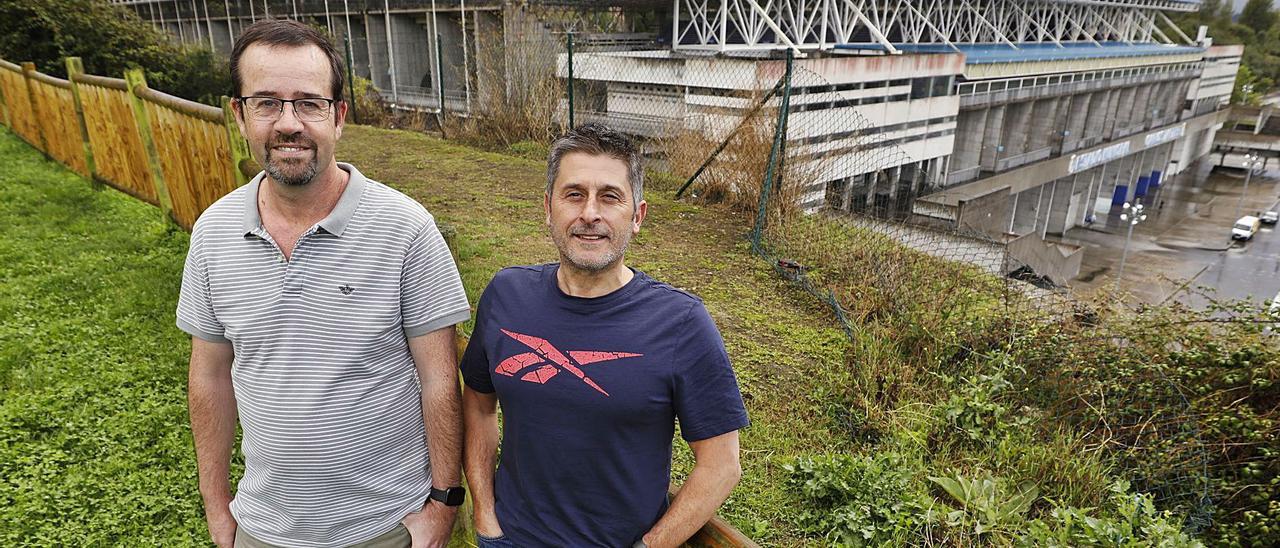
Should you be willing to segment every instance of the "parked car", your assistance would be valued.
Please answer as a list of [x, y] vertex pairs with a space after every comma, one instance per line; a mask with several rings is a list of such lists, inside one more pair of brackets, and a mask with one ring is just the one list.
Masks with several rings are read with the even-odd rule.
[[1260, 214], [1259, 219], [1262, 224], [1275, 225], [1280, 218], [1280, 212], [1274, 211], [1267, 211]]
[[1231, 235], [1232, 239], [1247, 240], [1251, 240], [1259, 229], [1261, 224], [1258, 217], [1250, 216], [1244, 216], [1237, 220], [1233, 226]]

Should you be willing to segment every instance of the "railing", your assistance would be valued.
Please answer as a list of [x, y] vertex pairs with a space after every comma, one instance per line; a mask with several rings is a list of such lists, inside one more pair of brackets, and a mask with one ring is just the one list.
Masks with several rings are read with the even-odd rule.
[[999, 172], [1040, 160], [1048, 158], [1052, 155], [1052, 146], [1043, 148], [1016, 155], [1000, 158], [996, 163], [996, 171]]
[[227, 98], [220, 109], [175, 97], [148, 88], [141, 70], [127, 71], [124, 80], [84, 74], [79, 58], [67, 58], [68, 80], [37, 73], [32, 63], [19, 66], [0, 59], [0, 99], [5, 125], [38, 150], [97, 184], [105, 184], [161, 208], [163, 215], [188, 231], [203, 210], [258, 172], [232, 115]]
[[[394, 101], [398, 105], [436, 110], [440, 109], [440, 93], [436, 89], [423, 87], [403, 85], [397, 85], [393, 91], [382, 91], [383, 99], [390, 102]], [[458, 114], [469, 113], [469, 108], [476, 106], [468, 103], [468, 98], [465, 91], [459, 91], [446, 88], [444, 94], [445, 109], [452, 114]], [[472, 103], [477, 101], [474, 92], [471, 98]]]
[[947, 176], [946, 183], [948, 186], [972, 180], [979, 177], [981, 170], [981, 166], [972, 166], [974, 167], [953, 171]]
[[1196, 61], [1164, 66], [1147, 66], [1042, 76], [1034, 76], [960, 83], [956, 84], [957, 95], [967, 96], [1006, 91], [1053, 86], [1068, 84], [1108, 80], [1116, 78], [1152, 75], [1173, 77], [1183, 72], [1194, 72], [1202, 66], [1203, 62]]

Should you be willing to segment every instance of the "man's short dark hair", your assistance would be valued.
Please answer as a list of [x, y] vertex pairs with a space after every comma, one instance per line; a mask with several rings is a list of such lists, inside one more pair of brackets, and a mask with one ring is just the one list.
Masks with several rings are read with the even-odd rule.
[[557, 138], [550, 146], [547, 171], [546, 193], [550, 196], [563, 156], [575, 152], [591, 155], [605, 155], [623, 162], [627, 165], [629, 181], [633, 197], [633, 208], [637, 208], [643, 197], [643, 168], [639, 151], [625, 135], [602, 124], [588, 123], [575, 128]]
[[242, 96], [242, 82], [239, 61], [244, 51], [251, 45], [259, 43], [271, 46], [302, 47], [313, 45], [319, 48], [328, 59], [331, 71], [331, 86], [330, 97], [336, 101], [344, 101], [343, 91], [345, 87], [345, 72], [342, 58], [328, 37], [315, 29], [302, 23], [286, 19], [263, 19], [249, 26], [238, 38], [233, 48], [230, 60], [230, 68], [233, 96], [237, 97]]

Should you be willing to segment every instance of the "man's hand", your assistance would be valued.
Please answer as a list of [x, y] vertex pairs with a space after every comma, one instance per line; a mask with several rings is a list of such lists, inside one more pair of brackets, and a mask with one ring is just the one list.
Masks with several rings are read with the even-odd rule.
[[401, 522], [410, 533], [412, 548], [444, 548], [448, 546], [458, 508], [447, 506], [441, 503], [428, 500], [420, 511], [408, 514]]
[[206, 519], [211, 539], [218, 548], [233, 548], [238, 525], [231, 513], [228, 505], [219, 509], [209, 508], [206, 511]]
[[503, 532], [494, 512], [490, 509], [484, 512], [477, 511], [474, 516], [474, 521], [475, 531], [478, 535], [489, 538], [497, 538], [503, 536]]

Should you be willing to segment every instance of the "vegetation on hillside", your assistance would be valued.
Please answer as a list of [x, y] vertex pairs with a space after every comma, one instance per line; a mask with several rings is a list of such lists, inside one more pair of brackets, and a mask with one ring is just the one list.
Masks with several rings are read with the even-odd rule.
[[99, 0], [44, 0], [37, 2], [18, 0], [0, 0], [0, 57], [13, 62], [33, 61], [40, 72], [61, 77], [66, 76], [65, 57], [81, 56], [86, 73], [120, 78], [128, 68], [144, 68], [150, 87], [178, 96], [217, 106], [219, 97], [229, 93], [230, 81], [225, 58], [205, 47], [180, 46], [170, 37], [122, 6]]
[[[856, 313], [854, 337], [845, 336], [824, 306], [751, 254], [742, 237], [749, 221], [729, 208], [695, 206], [670, 200], [669, 187], [651, 190], [651, 216], [629, 255], [632, 265], [702, 296], [723, 332], [754, 422], [743, 434], [745, 477], [721, 513], [763, 545], [843, 544], [1087, 545], [1254, 546], [1280, 543], [1280, 443], [1277, 439], [1280, 369], [1277, 347], [1262, 323], [1212, 321], [1183, 310], [1113, 311], [1109, 305], [1082, 305], [1064, 314], [1039, 314], [998, 278], [901, 248], [891, 240], [855, 227], [824, 227], [818, 219], [795, 223], [784, 233], [801, 240], [843, 241], [850, 255], [799, 246], [813, 275]], [[0, 543], [200, 545], [204, 537], [183, 401], [186, 340], [171, 324], [186, 235], [165, 230], [156, 211], [116, 192], [99, 192], [4, 134], [0, 151], [9, 166], [0, 182], [0, 346], [0, 519]], [[553, 259], [554, 253], [540, 225], [541, 162], [468, 149], [419, 134], [351, 127], [339, 155], [423, 202], [444, 223], [456, 228], [463, 281], [473, 300], [498, 268]], [[677, 450], [677, 477], [688, 472], [692, 456], [682, 447]], [[1243, 305], [1217, 313], [1262, 319]]]
[[1198, 12], [1178, 15], [1171, 17], [1187, 35], [1194, 39], [1200, 25], [1208, 26], [1208, 34], [1216, 45], [1246, 44], [1232, 99], [1232, 103], [1255, 103], [1274, 90], [1280, 79], [1280, 26], [1276, 25], [1278, 18], [1271, 0], [1249, 0], [1238, 17], [1233, 16], [1233, 5], [1229, 0], [1205, 0]]

